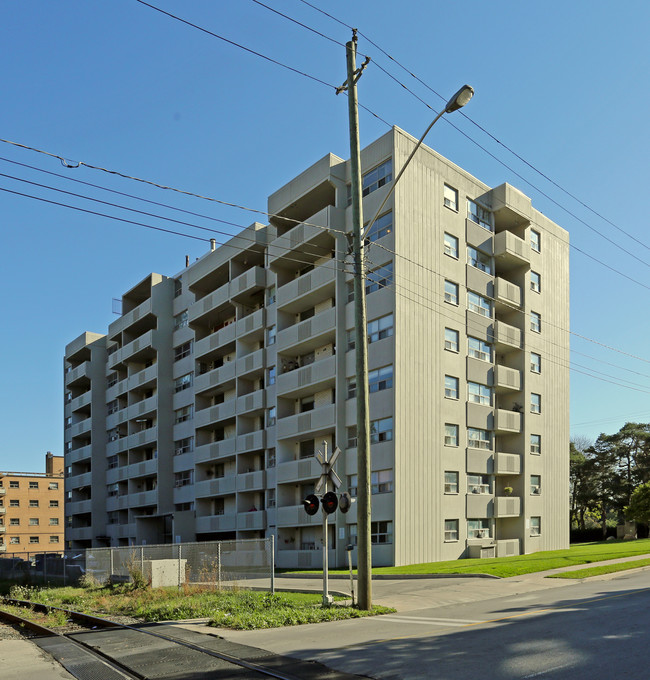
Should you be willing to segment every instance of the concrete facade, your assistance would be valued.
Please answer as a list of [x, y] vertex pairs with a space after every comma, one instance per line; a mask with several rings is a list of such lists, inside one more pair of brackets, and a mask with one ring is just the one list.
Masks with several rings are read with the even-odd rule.
[[64, 509], [63, 456], [54, 456], [48, 452], [45, 461], [45, 473], [16, 472], [0, 471], [0, 552], [5, 556], [33, 552], [51, 552], [62, 551], [64, 547]]
[[[276, 536], [279, 567], [319, 567], [321, 516], [307, 517], [301, 504], [321, 471], [312, 454], [326, 443], [344, 450], [336, 470], [354, 495], [356, 484], [353, 311], [347, 235], [351, 227], [348, 203], [349, 163], [330, 153], [268, 198], [270, 225], [254, 224], [170, 278], [152, 273], [122, 297], [123, 313], [104, 335], [85, 333], [66, 347], [66, 441], [67, 541], [71, 547]], [[380, 566], [484, 555], [507, 555], [568, 546], [569, 336], [568, 233], [533, 208], [530, 199], [509, 184], [490, 188], [432, 150], [421, 147], [369, 236], [367, 291], [373, 486], [373, 562]], [[373, 216], [416, 140], [396, 127], [362, 151], [365, 220]], [[345, 545], [355, 540], [355, 505], [349, 513], [330, 516], [331, 564], [346, 564]]]

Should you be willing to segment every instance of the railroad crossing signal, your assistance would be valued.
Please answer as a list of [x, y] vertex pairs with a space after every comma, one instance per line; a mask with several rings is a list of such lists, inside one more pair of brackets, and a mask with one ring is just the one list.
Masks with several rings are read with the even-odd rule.
[[315, 515], [318, 510], [319, 506], [319, 500], [317, 496], [313, 494], [309, 494], [303, 501], [304, 508], [307, 514], [312, 516]]
[[351, 506], [352, 500], [350, 494], [347, 492], [343, 492], [340, 496], [338, 506], [339, 504], [339, 510], [343, 513], [347, 513]]
[[331, 514], [335, 512], [338, 506], [338, 499], [336, 493], [329, 491], [323, 495], [322, 500], [322, 505], [324, 513]]
[[327, 454], [323, 455], [319, 450], [315, 455], [322, 467], [322, 471], [319, 479], [315, 487], [315, 492], [317, 495], [323, 487], [327, 488], [327, 482], [331, 481], [336, 491], [341, 485], [343, 483], [333, 468], [336, 461], [341, 452], [340, 448], [336, 447], [332, 454], [331, 459], [327, 460]]

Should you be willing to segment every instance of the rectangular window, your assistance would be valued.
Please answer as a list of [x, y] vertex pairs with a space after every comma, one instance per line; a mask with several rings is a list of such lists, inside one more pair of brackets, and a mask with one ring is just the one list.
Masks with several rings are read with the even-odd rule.
[[29, 502], [29, 507], [36, 508], [34, 507], [39, 507], [39, 501], [37, 500], [30, 499]]
[[[379, 419], [370, 421], [370, 444], [376, 444], [388, 441], [392, 441], [393, 437], [393, 420], [391, 416], [387, 418]], [[348, 427], [346, 431], [347, 435], [347, 441], [346, 448], [355, 448], [357, 445], [357, 430], [356, 425]]]
[[532, 351], [530, 355], [531, 365], [531, 372], [537, 373], [541, 373], [541, 355]]
[[385, 185], [392, 180], [392, 159], [389, 159], [380, 165], [363, 175], [362, 182], [362, 197], [366, 196]]
[[491, 406], [492, 402], [492, 391], [490, 387], [478, 383], [468, 382], [468, 402], [477, 403], [482, 405]]
[[29, 481], [29, 489], [37, 489], [39, 488], [39, 484], [38, 481]]
[[118, 483], [115, 483], [107, 485], [107, 493], [108, 497], [114, 497], [118, 495], [119, 489], [119, 485]]
[[53, 517], [49, 518], [49, 525], [52, 526], [58, 526], [59, 524], [59, 518], [56, 517], [52, 518]]
[[476, 428], [468, 428], [468, 447], [486, 450], [491, 450], [492, 448], [491, 433], [487, 430]]
[[275, 384], [276, 380], [276, 367], [272, 366], [267, 369], [267, 378], [266, 383], [267, 387], [268, 387]]
[[444, 299], [448, 304], [458, 305], [458, 293], [459, 289], [458, 284], [445, 279], [444, 286]]
[[269, 448], [266, 455], [267, 461], [266, 466], [267, 468], [271, 468], [275, 467], [276, 463], [276, 452], [275, 448]]
[[49, 507], [52, 508], [58, 508], [59, 506], [59, 501], [57, 500], [50, 500], [49, 503]]
[[188, 405], [174, 411], [174, 423], [177, 424], [183, 422], [188, 421], [193, 419], [193, 413], [194, 405]]
[[177, 393], [191, 387], [193, 383], [193, 373], [188, 373], [174, 380], [174, 392]]
[[39, 526], [39, 518], [29, 518], [29, 525], [32, 526]]
[[11, 480], [10, 480], [9, 484], [9, 488], [14, 489], [18, 489], [19, 487], [19, 481]]
[[[371, 472], [371, 494], [374, 495], [382, 493], [389, 493], [393, 491], [393, 471], [390, 469]], [[348, 477], [348, 486], [349, 492], [352, 497], [356, 497], [358, 494], [358, 475], [355, 474]]]
[[474, 494], [490, 494], [490, 489], [489, 476], [484, 474], [467, 474], [467, 492]]
[[490, 519], [468, 519], [468, 539], [475, 539], [490, 538]]
[[50, 535], [49, 540], [50, 543], [59, 543], [59, 536], [57, 535]]
[[453, 424], [445, 423], [445, 433], [444, 444], [448, 446], [458, 447], [459, 431], [459, 427], [457, 424]]
[[445, 336], [444, 349], [450, 351], [455, 352], [459, 352], [459, 331], [453, 329], [445, 328]]
[[182, 280], [180, 279], [175, 279], [174, 282], [174, 298], [179, 297], [182, 293]]
[[530, 323], [531, 332], [532, 331], [539, 333], [541, 332], [541, 315], [531, 310]]
[[492, 318], [492, 306], [490, 301], [486, 298], [472, 291], [467, 291], [468, 308], [469, 310], [489, 318]]
[[193, 485], [193, 480], [194, 470], [185, 470], [187, 471], [176, 472], [174, 476], [174, 486], [177, 488], [185, 486]]
[[269, 306], [273, 305], [276, 301], [276, 286], [272, 284], [266, 291], [266, 305]]
[[491, 232], [493, 230], [492, 223], [492, 213], [468, 198], [467, 203], [467, 218]]
[[114, 455], [107, 458], [107, 469], [113, 469], [118, 467], [118, 455]]
[[10, 537], [10, 544], [19, 544], [20, 542], [20, 537], [14, 536], [15, 537]]
[[449, 256], [453, 258], [458, 259], [459, 255], [459, 242], [458, 238], [446, 232], [445, 232], [443, 237], [444, 241], [444, 253]]
[[530, 434], [530, 453], [536, 455], [541, 455], [541, 435], [537, 434]]
[[118, 376], [117, 372], [111, 372], [107, 377], [107, 387], [109, 388], [115, 385], [118, 381]]
[[274, 325], [267, 329], [266, 336], [266, 345], [269, 346], [275, 344], [276, 340], [276, 326]]
[[443, 193], [444, 206], [454, 211], [458, 211], [458, 190], [446, 184], [444, 184]]
[[393, 387], [393, 366], [391, 365], [374, 370], [369, 372], [369, 392], [372, 393], [391, 388]]
[[537, 536], [541, 535], [541, 516], [532, 516], [530, 519], [530, 536]]
[[18, 518], [10, 518], [10, 523], [9, 521], [10, 526], [19, 526], [20, 524], [20, 519]]
[[445, 375], [445, 398], [454, 399], [459, 399], [459, 379], [453, 376]]
[[393, 525], [392, 521], [379, 521], [375, 522], [371, 522], [371, 544], [392, 544], [393, 540]]
[[266, 508], [272, 508], [276, 507], [276, 492], [275, 488], [271, 488], [266, 491]]
[[392, 212], [389, 212], [377, 218], [365, 236], [364, 240], [366, 245], [371, 242], [374, 242], [387, 235], [392, 232], [393, 228]]
[[39, 543], [39, 537], [37, 536], [30, 536], [29, 543], [31, 544], [35, 544]]
[[444, 494], [458, 494], [459, 486], [459, 473], [456, 471], [445, 471]]
[[444, 525], [444, 542], [457, 542], [459, 539], [459, 521], [457, 518], [452, 520], [445, 520]]
[[391, 286], [393, 282], [393, 263], [391, 262], [382, 266], [367, 274], [366, 278], [365, 293], [368, 295], [378, 290]]
[[180, 455], [194, 451], [194, 436], [181, 439], [174, 442], [174, 455]]
[[541, 279], [540, 274], [531, 270], [530, 275], [530, 287], [532, 291], [539, 293], [541, 292]]
[[20, 505], [20, 501], [17, 499], [10, 499], [9, 503], [9, 507], [19, 507]]
[[541, 248], [541, 237], [540, 233], [536, 231], [531, 229], [530, 234], [530, 241], [531, 249], [536, 252], [540, 252]]
[[107, 415], [111, 415], [118, 412], [119, 408], [119, 403], [117, 399], [115, 399], [107, 403]]
[[276, 406], [267, 409], [266, 416], [266, 427], [273, 427], [276, 423]]
[[531, 495], [541, 495], [541, 475], [530, 475], [530, 491]]
[[174, 361], [178, 361], [182, 359], [191, 355], [193, 351], [193, 341], [191, 340], [174, 348]]
[[186, 310], [179, 314], [174, 317], [174, 329], [177, 330], [188, 326], [188, 311]]
[[493, 273], [492, 258], [471, 246], [467, 246], [467, 252], [468, 262], [471, 266], [480, 270], [490, 275]]
[[372, 321], [368, 322], [367, 326], [368, 342], [369, 344], [391, 336], [393, 335], [393, 315], [392, 313]]
[[299, 443], [299, 458], [302, 459], [313, 457], [315, 453], [315, 444], [313, 439], [311, 440], [304, 440]]
[[541, 414], [541, 395], [536, 393], [531, 393], [531, 404], [530, 409], [532, 413]]
[[492, 361], [491, 352], [491, 346], [487, 343], [480, 339], [468, 336], [468, 356], [484, 361], [490, 362]]

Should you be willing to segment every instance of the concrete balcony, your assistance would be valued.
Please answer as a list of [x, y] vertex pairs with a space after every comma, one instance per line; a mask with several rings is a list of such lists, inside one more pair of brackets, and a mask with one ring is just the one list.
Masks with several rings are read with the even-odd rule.
[[237, 452], [241, 453], [265, 448], [266, 444], [266, 434], [265, 430], [259, 430], [254, 432], [239, 435], [237, 438]]
[[113, 369], [117, 366], [136, 358], [138, 354], [147, 350], [152, 349], [153, 337], [153, 331], [150, 330], [145, 333], [128, 344], [109, 355], [107, 363], [109, 368]]
[[73, 515], [86, 514], [91, 512], [92, 508], [92, 500], [88, 499], [89, 500], [67, 502], [65, 505], [65, 511], [66, 515]]
[[497, 270], [506, 271], [510, 269], [522, 266], [528, 266], [530, 261], [530, 244], [511, 232], [506, 230], [495, 235], [494, 240], [494, 255], [496, 259], [496, 266]]
[[6, 508], [4, 507], [0, 507], [0, 515], [2, 515], [6, 514]]
[[7, 552], [7, 545], [3, 543], [4, 544], [0, 544], [0, 552]]
[[202, 357], [215, 351], [221, 347], [235, 341], [235, 324], [232, 323], [212, 333], [206, 337], [199, 340], [194, 343], [194, 354], [197, 361]]
[[212, 533], [217, 532], [232, 531], [236, 530], [237, 522], [237, 514], [231, 513], [232, 514], [227, 514], [212, 516], [197, 517], [195, 521], [196, 533]]
[[330, 297], [334, 297], [336, 276], [337, 272], [336, 266], [337, 260], [318, 266], [313, 270], [282, 286], [277, 289], [277, 305], [280, 310], [296, 313], [310, 306], [311, 302], [315, 303]]
[[521, 456], [518, 454], [514, 454], [499, 452], [495, 453], [494, 470], [494, 474], [499, 475], [519, 475], [521, 471]]
[[336, 356], [331, 356], [300, 368], [280, 374], [277, 378], [276, 385], [276, 395], [297, 398], [334, 386], [336, 378]]
[[214, 291], [203, 297], [190, 306], [188, 310], [188, 322], [190, 326], [204, 317], [216, 311], [221, 307], [230, 301], [230, 283], [225, 283]]
[[92, 392], [89, 390], [83, 394], [73, 399], [70, 403], [71, 408], [70, 409], [72, 413], [85, 408], [90, 405], [92, 396]]
[[466, 468], [468, 473], [481, 474], [493, 474], [494, 460], [492, 451], [472, 448], [468, 448], [466, 452]]
[[486, 493], [468, 493], [466, 496], [466, 516], [469, 518], [485, 518], [492, 517], [494, 512], [494, 498], [492, 494]]
[[277, 526], [288, 527], [314, 525], [322, 525], [323, 520], [321, 511], [311, 516], [307, 514], [302, 504], [299, 505], [278, 507], [276, 511], [276, 522]]
[[262, 510], [252, 511], [242, 513], [237, 514], [237, 530], [262, 530], [266, 528], [266, 512]]
[[0, 496], [2, 496], [6, 495], [6, 489], [4, 488], [0, 488]]
[[195, 463], [216, 462], [235, 455], [236, 451], [236, 438], [232, 437], [224, 440], [195, 447], [194, 458]]
[[285, 462], [277, 464], [276, 469], [276, 480], [278, 484], [285, 483], [291, 483], [309, 479], [318, 478], [321, 473], [321, 466], [314, 456], [306, 459]]
[[[121, 383], [126, 382], [128, 391], [146, 386], [152, 386], [155, 382], [157, 378], [157, 366], [154, 364], [132, 375], [126, 380]], [[116, 387], [122, 384], [120, 383]]]
[[231, 495], [236, 492], [238, 476], [234, 474], [214, 479], [206, 480], [195, 483], [194, 488], [196, 498], [207, 498], [226, 495]]
[[254, 333], [263, 334], [264, 326], [264, 318], [265, 310], [262, 308], [238, 320], [235, 325], [236, 338], [240, 339]]
[[128, 495], [129, 503], [129, 507], [134, 508], [146, 506], [157, 505], [158, 499], [158, 491], [156, 489], [136, 493], [132, 493]]
[[220, 367], [199, 375], [195, 376], [194, 383], [195, 395], [207, 391], [216, 387], [224, 384], [234, 379], [236, 375], [236, 368], [237, 364], [233, 361], [226, 363]]
[[497, 546], [496, 557], [505, 557], [516, 556], [520, 555], [520, 543], [519, 539], [506, 539], [502, 540], [497, 540]]
[[521, 371], [497, 364], [494, 371], [494, 386], [497, 391], [512, 390], [517, 391], [521, 391]]
[[493, 339], [497, 353], [502, 354], [521, 349], [522, 345], [522, 334], [521, 330], [502, 321], [496, 320], [493, 325]]
[[74, 386], [90, 380], [90, 362], [86, 361], [65, 374], [65, 386], [68, 387]]
[[69, 431], [71, 438], [78, 437], [86, 433], [90, 432], [92, 424], [92, 418], [87, 418], [79, 422], [75, 423], [70, 426]]
[[516, 228], [531, 222], [532, 214], [532, 207], [530, 198], [514, 187], [506, 183], [501, 185], [490, 190], [488, 199], [493, 207], [496, 229], [507, 228]]
[[197, 429], [211, 425], [230, 418], [234, 418], [236, 411], [236, 399], [230, 399], [224, 403], [197, 411], [194, 416], [194, 427]]
[[126, 467], [128, 471], [127, 478], [133, 478], [149, 476], [158, 472], [158, 460], [156, 458], [138, 463], [134, 463]]
[[237, 491], [243, 492], [246, 491], [251, 491], [264, 489], [266, 485], [266, 473], [263, 469], [262, 470], [245, 473], [237, 475]]
[[152, 314], [152, 301], [150, 297], [148, 299], [109, 325], [109, 336], [112, 337], [121, 332], [126, 330], [135, 323], [148, 315]]
[[239, 300], [243, 298], [249, 297], [256, 292], [265, 289], [266, 285], [266, 271], [263, 267], [255, 266], [233, 279], [230, 283], [230, 297], [234, 300]]
[[147, 414], [153, 414], [157, 411], [158, 405], [158, 399], [157, 394], [153, 396], [135, 403], [128, 407], [127, 417], [118, 422], [124, 422], [124, 420], [132, 420]]
[[124, 481], [129, 479], [129, 466], [123, 466], [121, 467], [115, 467], [107, 470], [106, 475], [106, 483], [111, 484], [116, 483], [120, 481]]
[[71, 541], [87, 541], [92, 540], [94, 531], [92, 527], [87, 527], [67, 528], [66, 526], [65, 533], [65, 539]]
[[520, 504], [520, 498], [511, 496], [498, 496], [495, 500], [495, 510], [494, 515], [496, 518], [517, 517], [521, 515]]
[[[322, 568], [323, 557], [322, 550], [318, 549], [310, 550], [303, 550], [287, 549], [283, 546], [278, 546], [278, 550], [276, 554], [276, 567], [281, 569], [286, 568], [315, 569]], [[332, 565], [336, 564], [336, 552], [333, 550], [328, 550], [328, 556], [329, 564]]]
[[1, 527], [0, 525], [0, 534], [2, 534], [6, 533], [6, 528], [3, 524]]
[[88, 472], [80, 474], [74, 475], [67, 478], [65, 482], [66, 488], [77, 489], [85, 487], [90, 487], [92, 482], [92, 472]]
[[263, 370], [264, 366], [264, 349], [260, 349], [237, 359], [236, 364], [236, 368], [237, 376], [241, 377], [250, 373]]
[[[130, 435], [126, 438], [128, 447], [130, 449], [143, 447], [149, 444], [155, 443], [157, 441], [158, 431], [158, 427], [154, 426]], [[123, 439], [117, 441], [125, 441]]]
[[251, 393], [238, 397], [236, 401], [236, 411], [237, 415], [245, 415], [263, 411], [265, 407], [265, 389], [261, 389]]
[[522, 414], [518, 412], [501, 409], [495, 409], [494, 430], [498, 433], [520, 433], [522, 426]]
[[277, 419], [276, 435], [277, 439], [281, 439], [312, 434], [323, 433], [336, 427], [336, 409], [334, 404], [320, 407], [304, 413]]
[[291, 349], [296, 354], [309, 351], [326, 344], [329, 339], [334, 341], [336, 330], [336, 308], [334, 307], [317, 314], [311, 318], [282, 330], [277, 335], [277, 352], [287, 353]]
[[520, 308], [522, 300], [522, 292], [520, 287], [500, 277], [496, 277], [494, 292], [495, 303], [497, 311], [504, 309]]

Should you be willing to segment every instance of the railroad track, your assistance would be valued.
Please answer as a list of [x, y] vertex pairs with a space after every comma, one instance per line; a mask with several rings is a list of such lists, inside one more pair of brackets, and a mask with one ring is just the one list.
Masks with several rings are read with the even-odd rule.
[[213, 635], [207, 635], [179, 627], [173, 623], [130, 625], [79, 612], [21, 600], [4, 599], [4, 603], [15, 607], [30, 608], [40, 613], [63, 612], [68, 620], [76, 625], [74, 631], [61, 633], [17, 615], [0, 610], [0, 620], [19, 625], [30, 632], [31, 641], [50, 654], [73, 675], [80, 680], [119, 680], [135, 678], [139, 680], [180, 680], [184, 679], [233, 678], [251, 680], [351, 680], [359, 677], [331, 669], [316, 662], [299, 660], [274, 654], [264, 650], [230, 642]]

